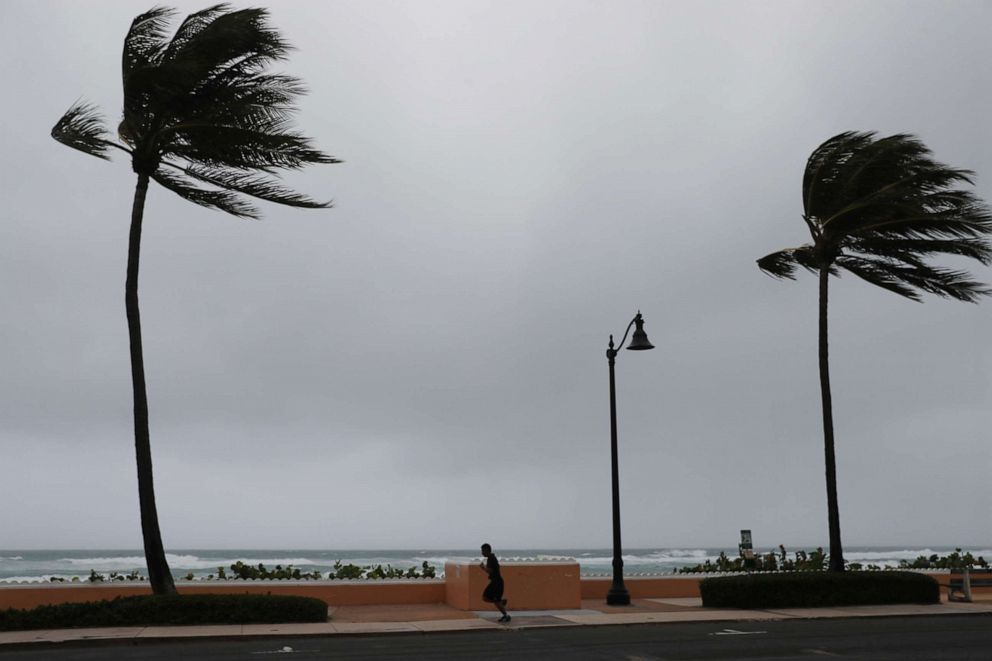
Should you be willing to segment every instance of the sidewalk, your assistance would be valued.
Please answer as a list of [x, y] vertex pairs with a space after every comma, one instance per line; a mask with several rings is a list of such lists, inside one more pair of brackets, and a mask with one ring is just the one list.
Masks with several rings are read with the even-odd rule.
[[629, 607], [611, 607], [598, 600], [583, 600], [581, 609], [549, 611], [512, 611], [512, 602], [508, 605], [513, 620], [506, 625], [495, 622], [499, 614], [496, 610], [471, 612], [461, 611], [442, 604], [375, 606], [345, 606], [329, 609], [330, 617], [327, 623], [260, 625], [165, 626], [45, 630], [0, 632], [0, 645], [101, 640], [155, 640], [204, 637], [231, 638], [250, 636], [353, 635], [399, 633], [407, 634], [477, 630], [509, 630], [545, 627], [591, 626], [700, 621], [721, 622], [739, 622], [773, 620], [931, 615], [992, 614], [992, 595], [982, 595], [973, 603], [943, 601], [932, 605], [901, 605], [759, 610], [744, 610], [703, 608], [699, 598], [667, 598], [635, 599]]

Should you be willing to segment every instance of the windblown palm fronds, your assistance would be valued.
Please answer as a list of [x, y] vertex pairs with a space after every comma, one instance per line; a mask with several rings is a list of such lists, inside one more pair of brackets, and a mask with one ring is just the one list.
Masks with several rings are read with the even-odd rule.
[[920, 300], [920, 291], [972, 302], [991, 291], [962, 271], [929, 265], [926, 258], [944, 254], [973, 258], [984, 264], [992, 263], [992, 250], [988, 238], [992, 230], [992, 213], [971, 191], [952, 188], [959, 183], [971, 183], [971, 171], [951, 168], [933, 160], [925, 145], [912, 136], [901, 134], [879, 139], [869, 132], [846, 132], [831, 138], [814, 151], [807, 164], [803, 184], [804, 217], [814, 243], [772, 253], [757, 261], [760, 268], [773, 276], [793, 279], [798, 266], [814, 272], [825, 266], [835, 275], [842, 268], [869, 282], [914, 300]]
[[306, 90], [296, 77], [266, 72], [270, 64], [283, 59], [292, 47], [266, 25], [267, 12], [263, 9], [234, 10], [222, 3], [187, 16], [171, 37], [166, 33], [174, 11], [159, 6], [135, 18], [125, 40], [122, 59], [123, 117], [118, 128], [118, 142], [111, 139], [94, 107], [83, 102], [72, 106], [51, 131], [54, 139], [86, 153], [104, 158], [115, 148], [130, 153], [134, 169], [191, 202], [243, 217], [257, 218], [260, 212], [247, 198], [306, 208], [327, 208], [331, 203], [316, 201], [283, 185], [275, 173], [312, 164], [340, 162], [313, 147], [310, 140], [290, 127], [296, 98]]

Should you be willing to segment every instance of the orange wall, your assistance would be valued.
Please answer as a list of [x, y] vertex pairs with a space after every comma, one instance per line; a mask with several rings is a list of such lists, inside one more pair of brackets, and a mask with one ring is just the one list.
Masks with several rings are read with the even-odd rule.
[[[447, 579], [418, 581], [264, 582], [246, 582], [178, 583], [179, 592], [186, 594], [222, 593], [245, 593], [311, 596], [323, 600], [332, 606], [347, 605], [428, 604], [445, 603], [462, 610], [488, 610], [495, 607], [482, 601], [481, 594], [488, 581], [484, 571], [478, 565], [448, 563], [445, 568]], [[581, 608], [581, 599], [604, 600], [611, 584], [610, 578], [579, 578], [578, 563], [503, 563], [502, 568], [510, 610]], [[67, 585], [49, 584], [0, 586], [0, 610], [11, 608], [31, 608], [39, 605], [103, 600], [117, 597], [151, 593], [148, 584], [96, 584]], [[699, 597], [698, 583], [702, 575], [674, 575], [665, 577], [625, 577], [625, 584], [632, 598]], [[945, 590], [951, 575], [933, 572], [933, 576]], [[972, 588], [978, 593], [991, 592], [992, 588]]]
[[[504, 596], [509, 602], [508, 608], [512, 610], [577, 609], [581, 607], [580, 569], [577, 562], [557, 562], [523, 563], [503, 562], [500, 567], [505, 587]], [[482, 593], [489, 582], [486, 573], [479, 565], [472, 563], [446, 563], [445, 568], [447, 604], [462, 610], [489, 610], [496, 607], [482, 600]]]
[[[695, 597], [700, 597], [698, 585], [700, 578], [695, 576], [691, 577], [673, 577], [642, 578], [624, 578], [624, 583], [629, 593], [632, 598]], [[581, 583], [582, 599], [605, 599], [612, 582], [611, 578], [584, 578]]]
[[[181, 594], [242, 593], [307, 596], [320, 599], [331, 605], [364, 605], [442, 603], [445, 599], [445, 584], [442, 580], [417, 582], [411, 581], [396, 582], [384, 581], [367, 582], [271, 583], [219, 582], [193, 585], [180, 583], [176, 586]], [[146, 583], [139, 585], [84, 585], [62, 586], [49, 585], [0, 587], [0, 609], [13, 608], [31, 608], [39, 605], [103, 600], [123, 596], [151, 594], [150, 586]]]
[[[949, 582], [952, 577], [956, 579], [963, 579], [963, 572], [955, 572], [948, 574], [930, 574], [936, 579], [944, 590], [949, 586]], [[970, 572], [970, 578], [990, 578], [989, 572], [980, 571], [978, 572]], [[988, 592], [992, 592], [992, 587], [976, 587], [972, 586], [971, 590], [976, 593], [984, 594]]]

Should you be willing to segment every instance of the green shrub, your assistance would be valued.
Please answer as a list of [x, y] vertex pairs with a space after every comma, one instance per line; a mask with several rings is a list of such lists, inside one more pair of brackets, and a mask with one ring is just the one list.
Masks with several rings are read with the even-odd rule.
[[956, 548], [954, 552], [944, 556], [933, 554], [929, 556], [919, 556], [912, 562], [905, 560], [900, 560], [900, 568], [927, 569], [960, 569], [965, 567], [972, 568], [989, 568], [989, 563], [981, 556], [976, 557], [970, 552], [962, 552], [962, 548]]
[[[422, 562], [422, 568], [411, 567], [406, 570], [379, 565], [360, 567], [350, 563], [345, 565], [339, 560], [334, 563], [334, 570], [327, 574], [327, 579], [364, 579], [437, 578], [436, 568], [426, 561]], [[274, 569], [267, 568], [262, 562], [255, 566], [248, 565], [239, 560], [230, 566], [231, 578], [246, 580], [324, 580], [324, 574], [318, 570], [306, 572], [291, 565], [284, 566], [277, 564]], [[87, 580], [91, 583], [98, 583], [106, 581], [143, 581], [147, 580], [136, 570], [124, 575], [114, 572], [109, 573], [109, 577], [92, 570]], [[216, 576], [217, 580], [225, 580], [229, 577], [224, 567], [218, 566]], [[53, 583], [66, 583], [66, 578], [52, 576], [49, 580]], [[181, 577], [188, 581], [198, 580], [192, 571]], [[204, 580], [211, 581], [215, 579], [215, 574], [208, 574]], [[72, 577], [71, 582], [80, 582], [79, 577]]]
[[[749, 564], [742, 555], [732, 559], [723, 551], [715, 561], [707, 560], [700, 564], [678, 568], [672, 573], [707, 573], [753, 571], [794, 571], [825, 570], [829, 563], [829, 557], [820, 546], [813, 551], [798, 550], [791, 559], [784, 546], [780, 544], [777, 552], [757, 553]], [[989, 563], [981, 556], [976, 557], [970, 552], [963, 552], [960, 547], [953, 552], [943, 556], [936, 554], [928, 556], [918, 556], [914, 561], [900, 560], [898, 569], [953, 569], [965, 567], [976, 568], [989, 568]], [[845, 569], [855, 571], [884, 569], [876, 564], [866, 564], [855, 562], [845, 562]]]
[[323, 622], [327, 620], [327, 603], [310, 597], [243, 594], [207, 594], [203, 595], [149, 595], [121, 597], [112, 600], [40, 606], [29, 610], [8, 609], [0, 612], [0, 631], [86, 627], [107, 627], [163, 625], [243, 624], [254, 623]]
[[368, 580], [381, 579], [420, 578], [436, 578], [436, 569], [424, 560], [422, 564], [422, 571], [418, 571], [416, 567], [410, 567], [405, 571], [398, 568], [394, 568], [387, 564], [385, 568], [380, 564], [374, 566], [360, 567], [350, 563], [345, 565], [339, 560], [334, 563], [334, 570], [328, 574], [328, 579], [364, 579]]
[[939, 603], [939, 584], [931, 577], [918, 573], [894, 571], [874, 572], [815, 572], [808, 572], [739, 575], [707, 578], [699, 582], [704, 607], [761, 608], [780, 607], [807, 607], [907, 603]]
[[740, 549], [738, 557], [732, 559], [722, 551], [715, 562], [707, 559], [704, 563], [677, 569], [677, 573], [707, 573], [749, 571], [795, 571], [824, 570], [828, 565], [829, 557], [820, 546], [812, 551], [799, 550], [794, 553], [794, 558], [789, 558], [784, 545], [779, 545], [779, 552], [756, 553], [750, 561], [746, 560]]
[[[294, 568], [291, 564], [284, 567], [278, 563], [272, 571], [267, 568], [261, 562], [255, 567], [245, 564], [240, 560], [230, 566], [234, 577], [240, 579], [287, 580], [321, 580], [322, 574], [318, 571], [304, 573], [298, 568]], [[218, 578], [223, 579], [227, 578], [223, 567], [218, 567]]]

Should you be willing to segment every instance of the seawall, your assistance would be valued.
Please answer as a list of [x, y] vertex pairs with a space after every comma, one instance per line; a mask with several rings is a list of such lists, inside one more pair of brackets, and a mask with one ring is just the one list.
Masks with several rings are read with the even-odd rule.
[[[445, 603], [463, 610], [483, 610], [491, 607], [482, 602], [481, 593], [486, 584], [486, 574], [476, 565], [451, 565], [446, 565], [446, 577], [436, 579], [359, 580], [253, 580], [177, 581], [177, 589], [182, 594], [263, 594], [308, 596], [320, 599], [332, 606]], [[604, 600], [611, 583], [610, 577], [579, 577], [577, 562], [540, 562], [536, 563], [503, 563], [503, 574], [511, 609], [579, 609], [583, 599]], [[88, 584], [54, 584], [40, 583], [0, 584], [0, 610], [10, 608], [31, 608], [42, 605], [103, 600], [132, 595], [152, 594], [147, 582], [115, 582]], [[714, 574], [624, 577], [625, 584], [632, 598], [699, 597], [699, 581]], [[952, 574], [946, 571], [923, 572], [934, 577], [945, 591]]]

